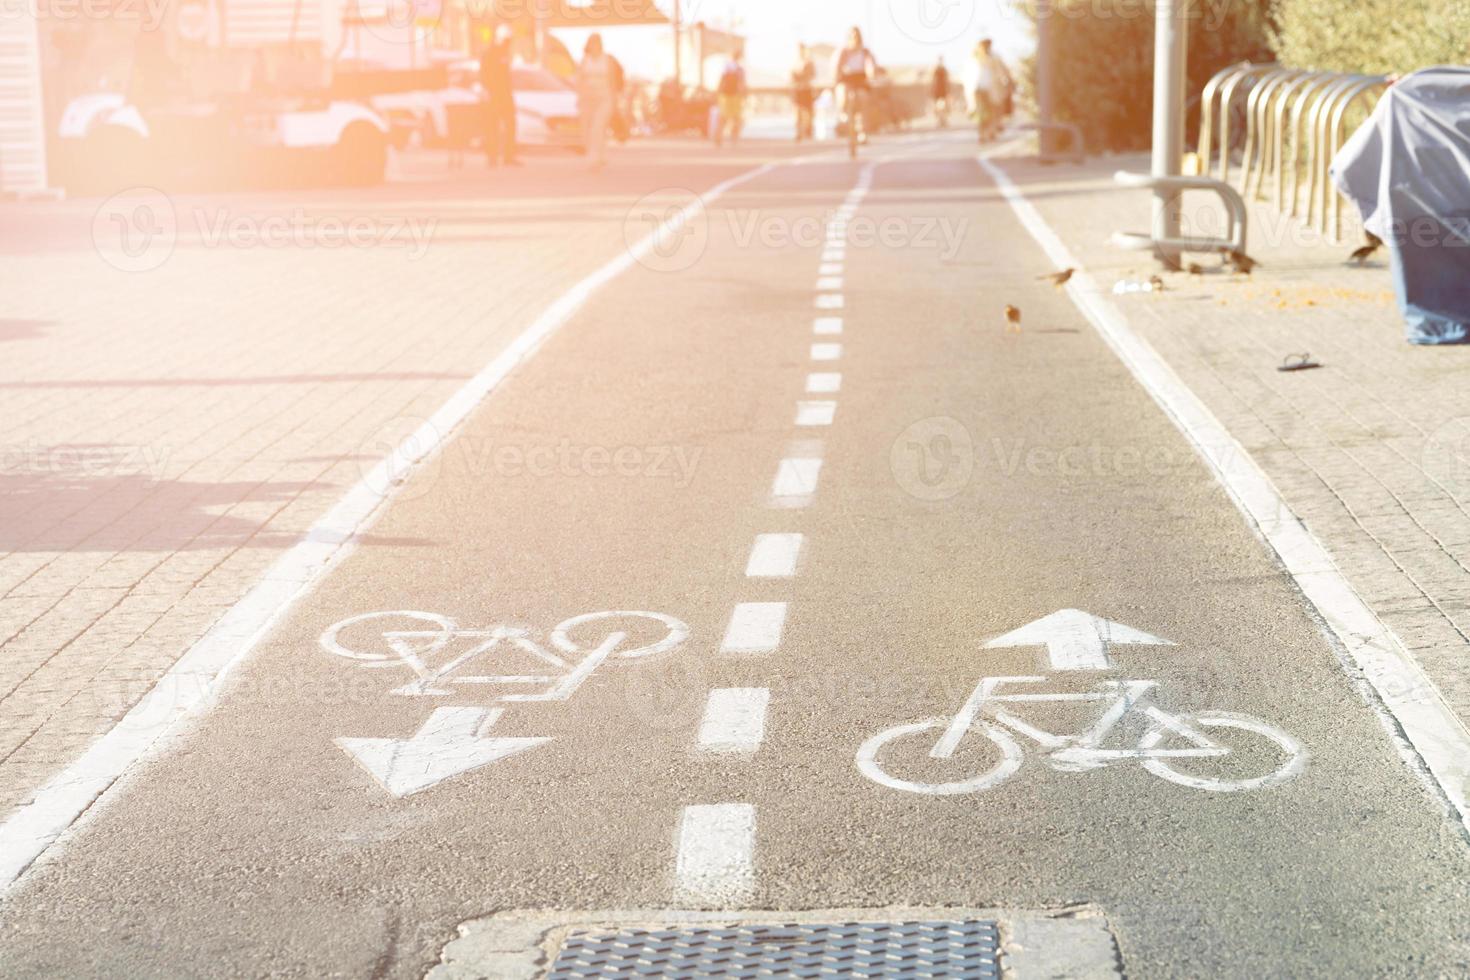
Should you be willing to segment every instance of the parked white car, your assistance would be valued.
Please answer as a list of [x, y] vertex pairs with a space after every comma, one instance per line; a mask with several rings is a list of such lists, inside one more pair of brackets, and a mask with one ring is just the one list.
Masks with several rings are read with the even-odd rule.
[[[582, 150], [583, 144], [577, 93], [573, 87], [555, 74], [540, 67], [517, 66], [512, 69], [513, 95], [517, 111], [517, 142], [527, 146], [551, 146]], [[471, 93], [476, 102], [481, 99], [478, 62], [467, 58], [449, 65], [449, 92]]]
[[148, 182], [170, 185], [195, 183], [235, 185], [246, 183], [304, 180], [358, 186], [380, 183], [385, 175], [390, 128], [380, 115], [361, 102], [247, 99], [173, 105], [143, 112], [118, 93], [95, 93], [75, 98], [62, 112], [57, 135], [65, 183], [81, 192]]

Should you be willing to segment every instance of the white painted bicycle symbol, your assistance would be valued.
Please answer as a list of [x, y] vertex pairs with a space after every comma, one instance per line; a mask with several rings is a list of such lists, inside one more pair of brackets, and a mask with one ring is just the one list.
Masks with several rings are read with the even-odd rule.
[[[1167, 713], [1150, 702], [1158, 682], [1143, 680], [1105, 681], [1089, 692], [1001, 693], [1012, 686], [1046, 683], [1046, 677], [983, 677], [960, 711], [951, 718], [938, 717], [891, 728], [868, 739], [857, 752], [857, 768], [870, 779], [892, 789], [931, 795], [952, 795], [981, 792], [998, 786], [1019, 770], [1026, 754], [1015, 735], [1022, 735], [1039, 745], [1050, 767], [1063, 772], [1080, 772], [1128, 762], [1138, 762], [1146, 771], [1181, 786], [1213, 792], [1232, 792], [1262, 789], [1289, 781], [1305, 769], [1309, 755], [1300, 741], [1261, 720], [1233, 712], [1208, 711], [1187, 715]], [[897, 760], [899, 743], [921, 742], [937, 734], [927, 760], [953, 760], [968, 736], [976, 735], [991, 742], [987, 756], [1000, 758], [982, 771], [950, 781], [927, 782], [897, 774], [893, 769], [934, 767], [935, 762], [915, 762], [913, 751], [907, 764]], [[1101, 709], [1096, 721], [1078, 735], [1057, 735], [1015, 716], [1005, 705], [1046, 703], [1095, 702]], [[1246, 735], [1255, 750], [1266, 744], [1275, 758], [1269, 771], [1256, 775], [1224, 775], [1224, 763], [1240, 735]], [[1103, 746], [1120, 723], [1131, 716], [1142, 716], [1145, 732], [1132, 747], [1108, 748]]]
[[[406, 696], [449, 696], [465, 685], [501, 688], [497, 702], [566, 701], [608, 658], [638, 659], [675, 649], [687, 639], [690, 630], [683, 622], [664, 614], [636, 611], [611, 611], [583, 614], [554, 626], [547, 643], [540, 642], [530, 629], [505, 624], [481, 629], [461, 629], [450, 616], [414, 611], [391, 611], [361, 614], [335, 624], [323, 633], [319, 641], [325, 652], [350, 659], [367, 668], [408, 669], [414, 678], [389, 693]], [[355, 649], [343, 639], [347, 633], [377, 637], [369, 649]], [[662, 635], [656, 640], [623, 649], [635, 631], [639, 636], [651, 630]], [[374, 623], [421, 624], [421, 628], [372, 629]], [[489, 661], [506, 672], [488, 673], [478, 666]], [[596, 642], [586, 643], [587, 638], [601, 636]]]

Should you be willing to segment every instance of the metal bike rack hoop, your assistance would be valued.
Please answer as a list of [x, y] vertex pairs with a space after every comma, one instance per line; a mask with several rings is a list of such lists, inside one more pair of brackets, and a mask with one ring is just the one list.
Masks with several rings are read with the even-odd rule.
[[1227, 234], [1224, 238], [1184, 237], [1159, 241], [1149, 234], [1133, 232], [1118, 232], [1113, 235], [1112, 244], [1130, 250], [1157, 250], [1161, 249], [1202, 252], [1245, 251], [1247, 237], [1248, 215], [1243, 197], [1233, 186], [1222, 180], [1206, 176], [1157, 176], [1119, 171], [1114, 176], [1115, 182], [1126, 187], [1153, 190], [1208, 190], [1217, 193], [1224, 203], [1227, 214]]

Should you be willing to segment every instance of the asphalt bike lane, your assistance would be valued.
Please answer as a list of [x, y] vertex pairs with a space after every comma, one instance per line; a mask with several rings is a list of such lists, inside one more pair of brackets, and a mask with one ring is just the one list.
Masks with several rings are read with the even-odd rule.
[[[1081, 910], [1101, 916], [1131, 976], [1465, 973], [1465, 840], [1347, 677], [1293, 585], [1179, 433], [1061, 293], [1034, 279], [1047, 265], [962, 143], [878, 143], [860, 160], [781, 166], [740, 187], [654, 245], [639, 264], [606, 285], [409, 480], [360, 548], [301, 603], [231, 680], [215, 708], [145, 767], [10, 895], [0, 950], [7, 974], [89, 976], [424, 975], [464, 921], [507, 910], [868, 910], [878, 920], [893, 906]], [[670, 193], [631, 223], [667, 220]], [[1391, 946], [1374, 933], [1386, 915], [1400, 925]]]
[[[1052, 271], [964, 146], [948, 156], [880, 167], [863, 213], [916, 227], [936, 217], [967, 225], [960, 251], [940, 257], [911, 246], [855, 250], [848, 261], [842, 409], [827, 441], [824, 491], [807, 516], [812, 547], [774, 690], [805, 707], [803, 724], [775, 726], [763, 751], [783, 764], [762, 775], [761, 795], [786, 802], [761, 808], [762, 907], [1082, 907], [1106, 916], [1131, 976], [1456, 974], [1466, 971], [1465, 839], [1436, 792], [1406, 764], [1377, 713], [1363, 700], [1290, 579], [1177, 429], [1060, 291], [1035, 277]], [[1396, 941], [1382, 942], [1382, 923], [1391, 917]]]
[[811, 330], [812, 283], [827, 252], [827, 223], [862, 171], [846, 162], [777, 166], [707, 209], [672, 185], [628, 213], [630, 242], [682, 206], [692, 215], [601, 291], [408, 482], [359, 547], [231, 677], [215, 708], [164, 753], [137, 768], [82, 828], [51, 853], [9, 897], [1, 958], [9, 975], [423, 975], [461, 921], [503, 907], [610, 908], [748, 898], [750, 886], [725, 870], [679, 869], [685, 809], [736, 800], [762, 720], [762, 669], [721, 655], [722, 644], [763, 644], [774, 627], [771, 605], [745, 606], [749, 633], [726, 633], [750, 582], [804, 558], [788, 532], [801, 492], [771, 505], [787, 457], [796, 452], [798, 492], [817, 436], [800, 438], [819, 399], [802, 397], [811, 350], [786, 341]]

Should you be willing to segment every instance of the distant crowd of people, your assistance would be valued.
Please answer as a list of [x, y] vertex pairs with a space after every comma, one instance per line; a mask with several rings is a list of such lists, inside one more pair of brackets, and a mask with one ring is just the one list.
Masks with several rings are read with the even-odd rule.
[[[626, 77], [621, 63], [606, 50], [600, 33], [593, 33], [588, 37], [574, 77], [583, 142], [591, 168], [600, 169], [606, 165], [608, 141], [626, 85]], [[501, 25], [480, 57], [479, 76], [482, 92], [484, 122], [482, 136], [487, 161], [490, 166], [519, 166], [512, 68], [515, 56], [514, 33], [508, 25]]]
[[[744, 129], [750, 91], [743, 51], [735, 50], [726, 61], [712, 94], [699, 89], [685, 90], [671, 78], [658, 89], [656, 100], [644, 110], [664, 132], [695, 131], [707, 133], [718, 146], [738, 142]], [[607, 51], [600, 33], [588, 36], [574, 78], [584, 143], [591, 168], [606, 166], [609, 135], [617, 128], [626, 139], [626, 77], [621, 63]], [[839, 114], [838, 128], [856, 133], [859, 142], [883, 120], [885, 100], [891, 100], [891, 83], [857, 27], [851, 29], [843, 47], [834, 53], [830, 67]], [[503, 24], [480, 56], [479, 73], [483, 96], [483, 143], [490, 166], [518, 165], [512, 67], [515, 46], [513, 32]], [[961, 81], [968, 112], [976, 120], [981, 143], [996, 138], [1014, 106], [1014, 79], [1004, 61], [994, 53], [991, 39], [981, 38], [967, 62]], [[801, 44], [789, 76], [795, 115], [795, 137], [798, 142], [816, 139], [816, 117], [821, 94], [817, 66], [809, 46]], [[941, 57], [931, 73], [929, 94], [934, 114], [941, 126], [948, 125], [954, 88], [950, 72]]]

